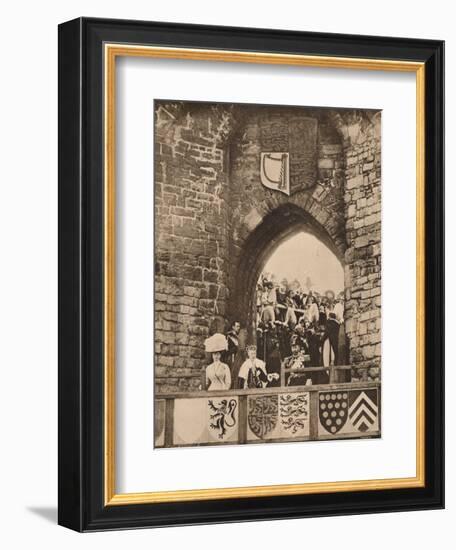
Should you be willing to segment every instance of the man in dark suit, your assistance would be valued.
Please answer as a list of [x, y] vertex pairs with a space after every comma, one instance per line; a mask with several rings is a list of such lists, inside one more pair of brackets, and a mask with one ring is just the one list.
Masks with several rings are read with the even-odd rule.
[[235, 358], [239, 348], [239, 334], [241, 327], [240, 322], [235, 320], [232, 324], [230, 329], [227, 333], [226, 336], [228, 347], [225, 358], [225, 360], [230, 367], [231, 370]]

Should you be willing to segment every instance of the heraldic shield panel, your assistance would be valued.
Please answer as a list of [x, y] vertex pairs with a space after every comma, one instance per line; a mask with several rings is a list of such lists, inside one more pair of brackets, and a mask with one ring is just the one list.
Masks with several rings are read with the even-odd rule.
[[368, 435], [372, 433], [377, 434], [379, 431], [379, 416], [378, 393], [377, 389], [366, 390], [319, 392], [319, 435], [324, 436], [328, 434], [336, 436], [338, 434], [356, 434], [357, 432]]
[[154, 98], [155, 303], [154, 442], [160, 448], [199, 445], [252, 444], [381, 436], [381, 110], [351, 108], [198, 102]]
[[250, 441], [283, 439], [288, 438], [301, 438], [308, 437], [309, 433], [309, 393], [285, 393], [279, 395], [249, 396], [247, 400], [248, 418], [248, 427], [247, 440]]

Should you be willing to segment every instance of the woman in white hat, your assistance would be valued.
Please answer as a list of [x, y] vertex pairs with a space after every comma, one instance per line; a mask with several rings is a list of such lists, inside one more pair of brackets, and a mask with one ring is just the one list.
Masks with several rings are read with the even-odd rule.
[[226, 338], [223, 334], [217, 333], [205, 340], [205, 351], [212, 354], [213, 362], [205, 368], [205, 389], [210, 391], [219, 390], [229, 390], [231, 386], [231, 375], [229, 367], [224, 363], [220, 362], [222, 351], [226, 351], [228, 347]]

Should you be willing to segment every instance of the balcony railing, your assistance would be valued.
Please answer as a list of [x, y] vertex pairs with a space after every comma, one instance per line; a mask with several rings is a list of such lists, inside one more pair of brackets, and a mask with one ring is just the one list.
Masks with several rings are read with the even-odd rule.
[[[168, 448], [168, 447], [296, 441], [374, 437], [380, 436], [381, 425], [380, 404], [380, 382], [334, 382], [337, 375], [350, 367], [343, 366], [329, 368], [332, 379], [329, 384], [275, 387], [256, 389], [236, 389], [225, 391], [198, 391], [155, 395], [155, 447]], [[301, 369], [287, 369], [287, 371], [311, 372], [327, 370], [321, 367]]]

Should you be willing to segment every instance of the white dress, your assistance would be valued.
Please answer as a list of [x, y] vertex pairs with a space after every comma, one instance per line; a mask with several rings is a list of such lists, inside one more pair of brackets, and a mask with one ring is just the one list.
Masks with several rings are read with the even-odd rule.
[[218, 390], [229, 390], [231, 386], [231, 375], [229, 367], [225, 364], [221, 362], [212, 362], [206, 369], [206, 382], [208, 385], [207, 389], [211, 391]]
[[322, 348], [322, 358], [323, 366], [326, 367], [333, 366], [335, 361], [335, 355], [333, 347], [329, 338], [328, 336], [324, 341]]
[[337, 302], [334, 307], [334, 312], [336, 316], [336, 320], [340, 323], [342, 323], [344, 320], [344, 306], [342, 303], [338, 302]]

